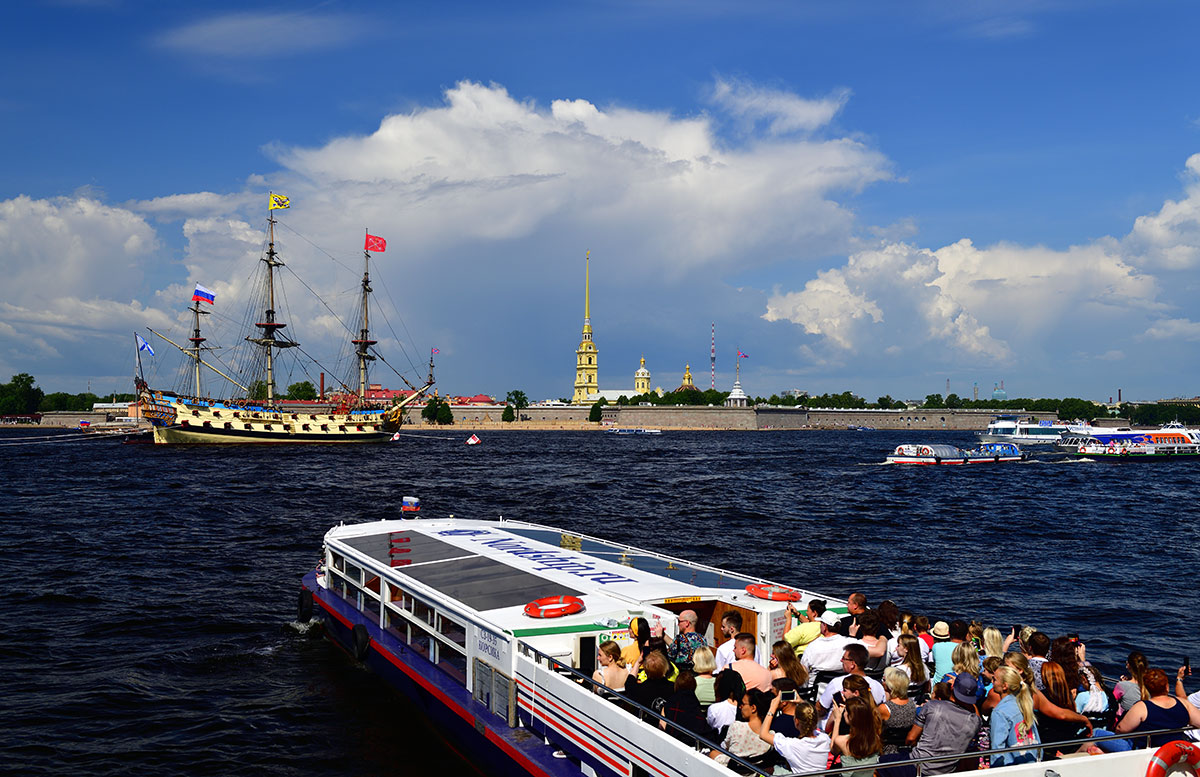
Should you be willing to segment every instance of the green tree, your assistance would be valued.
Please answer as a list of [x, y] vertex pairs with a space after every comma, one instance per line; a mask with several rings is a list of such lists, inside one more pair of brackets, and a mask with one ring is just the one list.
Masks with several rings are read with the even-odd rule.
[[267, 397], [267, 383], [263, 380], [255, 380], [250, 383], [247, 394], [249, 399], [256, 400], [265, 400]]
[[422, 418], [432, 423], [436, 423], [438, 416], [438, 407], [440, 403], [439, 399], [435, 397], [430, 397], [421, 413]]
[[5, 384], [0, 384], [0, 414], [13, 415], [33, 414], [37, 411], [44, 397], [44, 392], [35, 386], [35, 378], [27, 373], [22, 373], [13, 376], [12, 380]]
[[288, 389], [287, 398], [294, 400], [300, 400], [311, 401], [317, 399], [317, 393], [316, 389], [310, 381], [303, 381], [297, 383], [291, 384]]
[[529, 406], [529, 401], [525, 393], [519, 390], [512, 390], [507, 393], [506, 403], [514, 408], [518, 412]]
[[1063, 420], [1081, 419], [1090, 421], [1098, 417], [1108, 416], [1106, 409], [1090, 401], [1077, 398], [1065, 398], [1059, 404], [1057, 411], [1059, 418]]
[[941, 408], [945, 407], [945, 403], [941, 394], [933, 394], [927, 395], [923, 403], [923, 407], [928, 408]]
[[957, 409], [963, 407], [963, 400], [955, 393], [951, 393], [945, 397], [945, 408], [950, 409]]
[[598, 401], [591, 406], [588, 420], [590, 422], [597, 423], [601, 421], [602, 417], [602, 405], [600, 401]]
[[439, 425], [452, 425], [454, 421], [451, 409], [448, 402], [441, 402], [437, 409], [436, 420]]
[[506, 406], [502, 414], [502, 421], [510, 423], [515, 421], [516, 417], [512, 406]]

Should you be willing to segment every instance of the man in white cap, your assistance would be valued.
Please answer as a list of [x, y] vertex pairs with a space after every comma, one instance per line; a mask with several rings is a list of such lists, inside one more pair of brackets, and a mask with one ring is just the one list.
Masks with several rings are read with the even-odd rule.
[[828, 608], [820, 617], [821, 635], [809, 643], [801, 659], [802, 664], [810, 673], [810, 684], [815, 678], [815, 673], [819, 671], [841, 671], [842, 661], [846, 645], [854, 643], [861, 644], [856, 640], [840, 635], [837, 630], [841, 619]]

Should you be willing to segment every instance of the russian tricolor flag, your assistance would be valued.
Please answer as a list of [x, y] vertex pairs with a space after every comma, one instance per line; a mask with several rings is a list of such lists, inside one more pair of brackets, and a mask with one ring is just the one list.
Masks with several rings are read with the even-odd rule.
[[199, 284], [197, 284], [192, 299], [194, 301], [203, 301], [211, 304], [215, 304], [215, 293]]

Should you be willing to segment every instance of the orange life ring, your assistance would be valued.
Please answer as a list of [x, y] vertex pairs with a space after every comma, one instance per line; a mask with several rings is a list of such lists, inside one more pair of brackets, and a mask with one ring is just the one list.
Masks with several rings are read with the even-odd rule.
[[1200, 763], [1200, 746], [1193, 742], [1181, 741], [1174, 741], [1166, 744], [1159, 748], [1151, 759], [1145, 777], [1164, 777], [1174, 765], [1184, 761], [1188, 763], [1191, 775], [1197, 775], [1197, 767]]
[[554, 618], [579, 613], [585, 609], [583, 600], [577, 597], [568, 595], [541, 597], [525, 605], [524, 614], [536, 618]]
[[797, 602], [802, 598], [802, 594], [798, 591], [794, 589], [776, 585], [756, 584], [751, 584], [746, 586], [746, 591], [754, 597], [767, 600]]

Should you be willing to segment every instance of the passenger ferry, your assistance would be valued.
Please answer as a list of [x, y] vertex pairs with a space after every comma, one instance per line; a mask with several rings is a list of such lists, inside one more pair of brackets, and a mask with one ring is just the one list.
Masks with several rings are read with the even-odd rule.
[[985, 443], [974, 449], [966, 450], [947, 444], [903, 444], [897, 447], [894, 452], [886, 457], [886, 463], [926, 465], [966, 465], [1021, 461], [1028, 457], [1014, 443]]
[[1162, 439], [1151, 441], [1120, 439], [1110, 439], [1106, 441], [1085, 437], [1068, 437], [1060, 444], [1060, 448], [1070, 455], [1083, 458], [1154, 459], [1200, 456], [1200, 445], [1184, 439]]
[[1146, 445], [1177, 446], [1200, 445], [1200, 431], [1188, 428], [1177, 422], [1170, 422], [1156, 429], [1135, 429], [1128, 427], [1109, 428], [1091, 427], [1087, 430], [1066, 435], [1058, 444], [1061, 449], [1069, 453], [1075, 451], [1080, 444], [1106, 446], [1113, 445]]
[[[539, 777], [728, 777], [734, 772], [705, 755], [718, 744], [704, 741], [591, 680], [599, 644], [608, 639], [630, 644], [629, 621], [640, 616], [674, 636], [678, 611], [692, 609], [706, 625], [709, 642], [714, 643], [713, 627], [729, 609], [742, 613], [744, 631], [754, 634], [763, 656], [788, 627], [787, 604], [802, 608], [817, 594], [600, 539], [521, 521], [462, 520], [450, 519], [405, 519], [337, 526], [326, 532], [321, 562], [302, 579], [299, 619], [321, 618], [332, 641], [395, 686], [453, 743], [491, 775], [532, 775]], [[1056, 761], [1053, 768], [1063, 777], [1113, 777], [1144, 773], [1152, 750]], [[1005, 775], [1043, 777], [1047, 765], [1035, 763], [998, 769]], [[736, 759], [746, 773], [761, 774], [761, 769]], [[828, 601], [834, 613], [845, 613], [845, 602]]]
[[1053, 444], [1058, 443], [1063, 435], [1069, 433], [1087, 433], [1091, 428], [1090, 424], [1078, 421], [1070, 424], [1058, 423], [1047, 420], [1034, 422], [1021, 420], [1011, 415], [996, 417], [979, 436], [980, 442], [1010, 442], [1022, 445]]
[[606, 430], [606, 434], [623, 436], [634, 435], [662, 435], [661, 429], [649, 428], [611, 428]]

